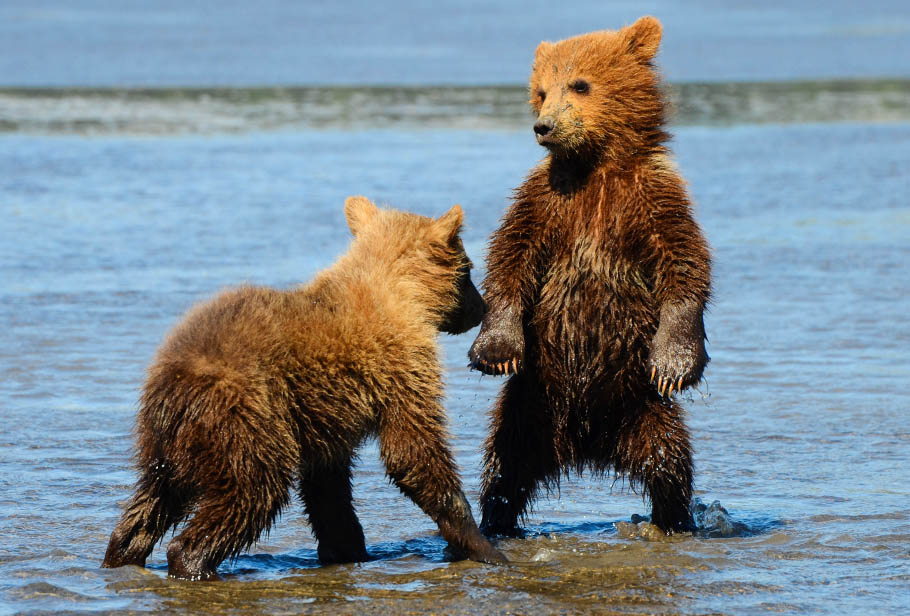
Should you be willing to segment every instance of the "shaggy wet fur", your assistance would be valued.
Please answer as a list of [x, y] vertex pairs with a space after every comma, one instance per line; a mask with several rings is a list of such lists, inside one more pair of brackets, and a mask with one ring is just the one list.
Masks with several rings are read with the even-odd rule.
[[603, 473], [612, 468], [642, 488], [652, 501], [652, 521], [668, 533], [691, 528], [692, 453], [682, 410], [672, 393], [698, 383], [708, 360], [702, 314], [710, 293], [710, 253], [691, 211], [684, 184], [668, 157], [658, 76], [651, 63], [662, 33], [658, 20], [647, 17], [624, 29], [587, 34], [538, 47], [530, 84], [530, 102], [538, 116], [534, 133], [550, 154], [515, 193], [514, 201], [490, 242], [484, 297], [490, 308], [469, 354], [472, 366], [489, 374], [511, 374], [492, 412], [491, 433], [487, 441], [482, 498], [482, 529], [489, 534], [514, 534], [541, 486], [552, 488], [567, 471]]
[[486, 308], [469, 277], [470, 264], [459, 237], [463, 214], [457, 205], [439, 220], [391, 210], [380, 210], [363, 197], [349, 198], [344, 209], [355, 238], [347, 254], [307, 285], [287, 291], [247, 286], [231, 290], [193, 309], [166, 339], [148, 373], [137, 421], [137, 458], [140, 475], [136, 490], [110, 540], [103, 566], [143, 565], [154, 546], [168, 529], [189, 518], [167, 549], [169, 575], [197, 580], [214, 577], [218, 564], [252, 546], [290, 500], [290, 486], [296, 486], [318, 543], [319, 559], [325, 563], [367, 560], [364, 536], [351, 501], [351, 464], [357, 448], [368, 436], [378, 435], [382, 460], [392, 481], [435, 521], [456, 555], [490, 563], [506, 560], [479, 532], [464, 495], [448, 442], [436, 332], [460, 333], [478, 324]]

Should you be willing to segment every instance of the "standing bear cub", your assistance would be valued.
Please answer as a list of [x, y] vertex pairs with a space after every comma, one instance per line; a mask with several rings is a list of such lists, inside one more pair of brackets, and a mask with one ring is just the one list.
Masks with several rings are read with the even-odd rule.
[[479, 323], [486, 307], [470, 278], [470, 263], [459, 236], [463, 215], [458, 205], [438, 220], [377, 207], [361, 196], [346, 201], [345, 212], [354, 239], [348, 253], [307, 285], [287, 291], [247, 286], [228, 291], [192, 310], [162, 344], [143, 390], [137, 421], [139, 482], [112, 536], [102, 566], [143, 565], [155, 545], [167, 530], [188, 518], [186, 526], [167, 548], [168, 572], [173, 577], [196, 579], [215, 578], [217, 565], [253, 545], [289, 501], [289, 487], [296, 485], [317, 542], [322, 563], [366, 561], [364, 534], [352, 504], [351, 465], [357, 447], [369, 436], [378, 435], [381, 456], [390, 479], [437, 523], [442, 534], [456, 555], [490, 563], [506, 560], [479, 532], [466, 500], [448, 442], [436, 332], [462, 333]]
[[667, 155], [663, 103], [653, 62], [661, 36], [661, 24], [651, 16], [621, 30], [596, 32], [538, 46], [530, 82], [530, 103], [538, 116], [533, 128], [538, 142], [550, 152], [519, 189], [498, 230], [491, 236], [484, 292], [489, 311], [469, 352], [472, 367], [489, 374], [510, 374], [492, 412], [491, 432], [486, 443], [482, 496], [482, 528], [486, 534], [515, 534], [540, 486], [554, 487], [563, 473], [613, 469], [644, 489], [652, 503], [652, 522], [668, 533], [691, 528], [692, 453], [682, 410], [671, 395], [700, 381], [707, 360], [703, 316], [710, 288], [710, 252], [694, 219], [683, 181]]

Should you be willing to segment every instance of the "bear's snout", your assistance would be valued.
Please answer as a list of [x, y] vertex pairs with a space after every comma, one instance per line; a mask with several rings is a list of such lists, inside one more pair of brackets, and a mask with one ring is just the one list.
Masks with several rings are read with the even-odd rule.
[[488, 306], [473, 283], [469, 274], [463, 276], [459, 284], [458, 302], [454, 310], [444, 317], [440, 330], [447, 333], [455, 335], [463, 333], [479, 324], [488, 310]]
[[534, 125], [533, 129], [539, 144], [543, 144], [547, 140], [547, 136], [551, 134], [555, 125], [554, 117], [548, 115], [538, 119], [538, 120]]

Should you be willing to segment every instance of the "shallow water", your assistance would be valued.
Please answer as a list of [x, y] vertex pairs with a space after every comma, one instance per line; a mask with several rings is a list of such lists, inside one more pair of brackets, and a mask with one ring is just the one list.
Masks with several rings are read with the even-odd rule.
[[[308, 528], [295, 501], [269, 536], [222, 572], [219, 584], [167, 580], [163, 549], [157, 548], [147, 568], [98, 569], [106, 542], [135, 476], [129, 464], [132, 422], [144, 368], [167, 330], [192, 303], [241, 280], [284, 287], [306, 279], [344, 250], [348, 239], [341, 208], [345, 196], [359, 193], [420, 213], [441, 214], [456, 200], [466, 208], [466, 249], [478, 265], [510, 192], [541, 154], [528, 129], [471, 130], [413, 126], [390, 130], [247, 132], [235, 135], [93, 136], [9, 134], [0, 137], [0, 443], [0, 614], [106, 612], [249, 614], [316, 613], [777, 613], [900, 614], [910, 609], [910, 435], [906, 419], [910, 403], [910, 203], [910, 123], [701, 126], [677, 127], [674, 147], [716, 256], [715, 300], [706, 319], [712, 357], [705, 384], [687, 400], [697, 465], [695, 482], [700, 530], [693, 535], [662, 538], [641, 518], [649, 508], [620, 481], [572, 477], [563, 481], [558, 498], [542, 499], [530, 519], [528, 538], [500, 542], [513, 564], [501, 568], [448, 560], [431, 521], [386, 483], [373, 443], [364, 447], [355, 477], [355, 495], [373, 562], [320, 568]], [[501, 382], [464, 369], [473, 333], [443, 338], [453, 442], [475, 512], [485, 415]]]

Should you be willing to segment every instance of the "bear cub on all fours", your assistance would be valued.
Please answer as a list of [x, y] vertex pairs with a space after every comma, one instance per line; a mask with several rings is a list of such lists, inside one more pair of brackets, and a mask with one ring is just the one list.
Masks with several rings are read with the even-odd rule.
[[148, 373], [137, 419], [137, 461], [141, 478], [111, 538], [102, 566], [142, 565], [167, 530], [189, 519], [167, 548], [168, 572], [173, 577], [199, 579], [215, 578], [217, 565], [253, 545], [290, 500], [290, 487], [296, 487], [318, 543], [318, 557], [323, 564], [367, 560], [363, 531], [352, 505], [351, 464], [358, 446], [369, 436], [378, 436], [380, 453], [390, 479], [435, 521], [455, 555], [489, 563], [507, 560], [479, 532], [466, 500], [447, 437], [437, 332], [461, 333], [478, 324], [486, 308], [469, 275], [471, 265], [459, 236], [463, 214], [457, 205], [438, 220], [377, 207], [361, 196], [346, 201], [345, 212], [354, 239], [347, 253], [308, 284], [286, 291], [247, 286], [232, 290], [194, 308], [167, 337]]
[[671, 395], [700, 381], [707, 360], [703, 314], [710, 292], [710, 253], [692, 211], [682, 179], [669, 159], [658, 73], [652, 65], [661, 37], [661, 24], [654, 17], [645, 17], [619, 31], [594, 32], [537, 47], [530, 83], [530, 103], [537, 114], [534, 130], [538, 142], [550, 152], [516, 191], [513, 202], [490, 241], [484, 292], [489, 309], [469, 354], [472, 366], [488, 374], [511, 374], [492, 411], [491, 432], [486, 442], [482, 495], [482, 530], [488, 534], [514, 534], [541, 486], [552, 488], [568, 471], [604, 473], [611, 468], [643, 489], [652, 502], [652, 522], [668, 533], [691, 529], [692, 453], [683, 412]]

